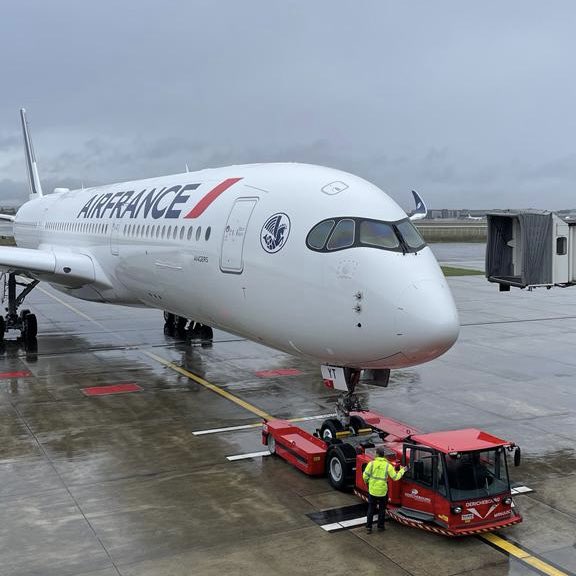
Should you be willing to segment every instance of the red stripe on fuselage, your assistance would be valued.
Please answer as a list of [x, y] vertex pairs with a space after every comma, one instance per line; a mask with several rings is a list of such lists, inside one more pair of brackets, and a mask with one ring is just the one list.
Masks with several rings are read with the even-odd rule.
[[199, 201], [184, 218], [196, 218], [202, 214], [210, 205], [217, 198], [225, 191], [240, 180], [243, 178], [229, 178], [218, 185], [205, 195]]

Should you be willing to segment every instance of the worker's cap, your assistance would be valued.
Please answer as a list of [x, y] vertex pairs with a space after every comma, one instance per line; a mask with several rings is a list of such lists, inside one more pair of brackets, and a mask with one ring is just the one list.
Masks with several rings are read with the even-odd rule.
[[380, 457], [384, 457], [386, 453], [385, 448], [381, 446], [379, 446], [376, 450], [376, 455]]

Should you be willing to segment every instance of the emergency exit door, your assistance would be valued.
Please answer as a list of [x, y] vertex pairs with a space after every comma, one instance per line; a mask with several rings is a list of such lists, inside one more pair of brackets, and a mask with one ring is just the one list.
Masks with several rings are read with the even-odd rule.
[[221, 272], [241, 274], [243, 270], [243, 250], [248, 224], [258, 198], [238, 198], [233, 206], [228, 218], [224, 231], [221, 253], [220, 264]]

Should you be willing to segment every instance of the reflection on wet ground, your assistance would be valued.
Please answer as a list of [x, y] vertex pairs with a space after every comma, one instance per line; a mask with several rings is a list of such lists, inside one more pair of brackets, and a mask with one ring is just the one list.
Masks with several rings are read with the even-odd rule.
[[[367, 536], [361, 528], [328, 535], [306, 517], [310, 512], [357, 503], [353, 495], [334, 492], [325, 479], [310, 479], [274, 457], [228, 462], [225, 456], [262, 450], [259, 428], [194, 437], [193, 431], [250, 424], [258, 420], [253, 414], [155, 360], [149, 352], [182, 367], [266, 412], [285, 418], [331, 413], [336, 395], [323, 387], [318, 366], [217, 331], [213, 347], [191, 346], [163, 335], [161, 312], [103, 306], [57, 297], [81, 311], [83, 316], [52, 298], [50, 288], [32, 293], [29, 304], [40, 320], [37, 351], [8, 341], [0, 353], [0, 575], [89, 575], [271, 574], [338, 574], [493, 575], [534, 573], [530, 567], [477, 539], [451, 540], [394, 524], [385, 533]], [[450, 278], [463, 325], [460, 341], [447, 355], [425, 366], [394, 372], [387, 388], [361, 384], [361, 397], [366, 406], [428, 431], [475, 426], [516, 442], [523, 447], [523, 466], [511, 470], [513, 479], [528, 485], [536, 492], [517, 498], [526, 521], [501, 534], [565, 573], [576, 572], [576, 450], [576, 321], [567, 317], [573, 308], [576, 290], [502, 294], [479, 277]], [[143, 391], [112, 396], [86, 397], [83, 388], [135, 382]], [[263, 377], [256, 372], [297, 368], [298, 375]], [[303, 425], [312, 430], [320, 422], [310, 421]]]

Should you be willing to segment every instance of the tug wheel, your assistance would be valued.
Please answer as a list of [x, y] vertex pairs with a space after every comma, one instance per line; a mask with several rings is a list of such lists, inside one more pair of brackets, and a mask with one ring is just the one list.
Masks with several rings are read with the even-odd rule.
[[331, 485], [338, 490], [345, 490], [354, 485], [354, 478], [356, 459], [356, 451], [350, 444], [340, 444], [333, 447], [328, 453], [326, 462], [328, 479]]
[[337, 418], [331, 418], [324, 421], [321, 427], [320, 432], [320, 436], [324, 441], [329, 442], [333, 441], [337, 439], [337, 432], [340, 432], [344, 430], [344, 426], [342, 424]]
[[272, 455], [276, 453], [276, 443], [275, 439], [273, 435], [269, 433], [267, 437], [267, 446], [269, 451]]

